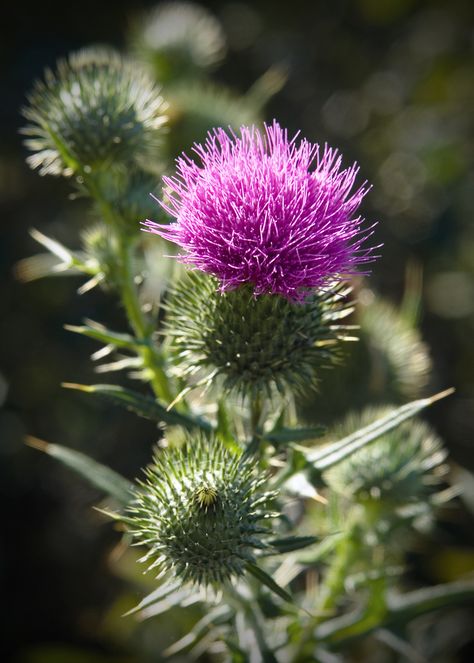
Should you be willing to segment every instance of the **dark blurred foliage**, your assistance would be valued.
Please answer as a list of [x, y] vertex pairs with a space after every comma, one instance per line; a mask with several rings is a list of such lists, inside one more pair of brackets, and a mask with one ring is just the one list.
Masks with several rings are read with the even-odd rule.
[[[62, 389], [61, 381], [87, 382], [95, 379], [88, 357], [94, 345], [63, 330], [63, 323], [77, 324], [85, 317], [107, 321], [112, 329], [124, 328], [125, 316], [112, 299], [98, 291], [77, 298], [75, 279], [48, 279], [24, 285], [13, 279], [14, 264], [38, 250], [27, 230], [33, 226], [74, 248], [88, 212], [81, 201], [70, 202], [68, 184], [58, 179], [42, 178], [28, 170], [18, 130], [23, 123], [19, 110], [34, 80], [59, 57], [92, 42], [124, 47], [132, 16], [154, 3], [117, 0], [113, 3], [10, 4], [10, 16], [4, 16], [1, 44], [0, 167], [0, 259], [1, 277], [0, 412], [0, 491], [3, 516], [0, 555], [3, 660], [24, 663], [52, 663], [154, 660], [154, 643], [170, 635], [145, 627], [140, 630], [144, 658], [133, 653], [138, 634], [128, 637], [131, 626], [119, 617], [140, 594], [121, 600], [122, 581], [107, 564], [120, 537], [90, 509], [99, 496], [64, 469], [22, 443], [26, 433], [82, 450], [132, 477], [146, 464], [158, 432], [150, 423]], [[472, 449], [474, 390], [474, 228], [472, 213], [474, 119], [473, 4], [468, 0], [435, 1], [407, 0], [365, 0], [321, 2], [258, 0], [252, 3], [204, 2], [221, 20], [229, 42], [228, 57], [215, 72], [215, 79], [243, 92], [273, 64], [288, 71], [288, 83], [268, 105], [266, 115], [314, 140], [340, 147], [347, 161], [358, 159], [363, 176], [375, 185], [365, 204], [366, 217], [379, 219], [375, 237], [384, 245], [369, 284], [396, 304], [402, 298], [407, 264], [420, 263], [424, 274], [421, 330], [431, 350], [435, 368], [429, 392], [455, 385], [457, 393], [431, 410], [427, 415], [445, 441], [455, 462], [474, 470]], [[418, 550], [412, 566], [422, 582], [450, 580], [472, 567], [472, 518], [461, 509], [441, 526], [439, 551]], [[457, 633], [458, 654], [446, 653], [446, 661], [473, 660], [462, 620], [444, 619], [444, 633]], [[472, 484], [466, 479], [466, 502], [474, 503]], [[358, 392], [357, 375], [350, 375], [345, 385]]]

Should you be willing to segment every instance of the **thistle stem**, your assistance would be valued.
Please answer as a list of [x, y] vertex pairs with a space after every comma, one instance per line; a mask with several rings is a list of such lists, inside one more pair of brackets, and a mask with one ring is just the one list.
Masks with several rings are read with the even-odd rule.
[[257, 453], [260, 447], [261, 441], [260, 431], [262, 412], [262, 402], [261, 397], [258, 393], [251, 401], [250, 406], [250, 410], [249, 419], [251, 436], [250, 441], [247, 446], [246, 453], [248, 455], [253, 455]]
[[85, 173], [81, 173], [84, 184], [92, 198], [96, 201], [104, 219], [115, 232], [117, 240], [117, 255], [120, 274], [120, 296], [131, 327], [135, 335], [142, 343], [137, 352], [141, 357], [149, 378], [150, 383], [156, 397], [163, 399], [168, 403], [173, 401], [174, 395], [171, 390], [167, 376], [161, 365], [161, 360], [153, 346], [150, 326], [142, 310], [134, 280], [134, 275], [132, 267], [134, 244], [121, 230], [120, 226], [122, 221], [105, 198], [94, 180]]
[[312, 618], [302, 631], [295, 656], [296, 661], [305, 653], [305, 648], [310, 642], [313, 636], [315, 628], [327, 618], [327, 613], [331, 611], [335, 608], [338, 598], [343, 594], [345, 581], [350, 567], [352, 563], [357, 556], [359, 545], [359, 524], [356, 518], [349, 526], [345, 535], [340, 541], [336, 549], [334, 558], [326, 576], [324, 584], [321, 591], [320, 598], [317, 608], [317, 615]]
[[174, 396], [169, 387], [168, 379], [154, 348], [152, 344], [151, 331], [142, 311], [134, 281], [134, 276], [132, 268], [132, 257], [133, 245], [125, 238], [120, 233], [118, 238], [121, 275], [121, 298], [131, 326], [137, 338], [144, 342], [139, 351], [148, 373], [151, 385], [156, 396], [163, 399], [167, 402], [172, 402]]

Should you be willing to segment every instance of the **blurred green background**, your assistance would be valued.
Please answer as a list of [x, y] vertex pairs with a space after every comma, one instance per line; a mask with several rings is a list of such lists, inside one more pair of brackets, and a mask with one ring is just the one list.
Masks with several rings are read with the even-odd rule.
[[[84, 451], [133, 478], [149, 460], [151, 448], [158, 435], [153, 424], [60, 388], [61, 381], [90, 382], [97, 379], [88, 358], [95, 345], [62, 329], [64, 323], [77, 324], [85, 317], [107, 322], [112, 329], [125, 328], [124, 315], [113, 299], [98, 290], [78, 298], [76, 279], [51, 279], [23, 284], [13, 277], [16, 262], [39, 251], [27, 231], [33, 226], [75, 248], [80, 229], [91, 219], [83, 201], [69, 201], [70, 188], [64, 180], [40, 177], [27, 168], [19, 130], [23, 123], [19, 111], [34, 80], [60, 57], [87, 44], [106, 43], [125, 50], [134, 17], [156, 3], [119, 0], [101, 5], [86, 0], [75, 6], [45, 2], [29, 7], [11, 4], [1, 39], [0, 172], [0, 302], [0, 489], [3, 520], [0, 538], [1, 626], [5, 662], [44, 663], [159, 660], [152, 655], [166, 634], [151, 626], [136, 628], [120, 616], [140, 595], [140, 573], [110, 562], [117, 554], [118, 534], [91, 509], [99, 496], [64, 469], [22, 443], [26, 433]], [[227, 56], [212, 73], [213, 80], [244, 93], [271, 67], [276, 89], [285, 75], [287, 84], [268, 102], [264, 115], [311, 139], [341, 148], [347, 162], [358, 160], [363, 176], [375, 185], [364, 204], [366, 218], [380, 220], [375, 235], [384, 245], [381, 259], [374, 265], [370, 285], [397, 305], [403, 296], [407, 267], [415, 265], [423, 269], [422, 335], [431, 348], [434, 370], [427, 392], [454, 386], [457, 393], [426, 414], [448, 446], [454, 465], [474, 470], [474, 279], [473, 164], [474, 114], [473, 3], [468, 0], [435, 1], [407, 0], [345, 0], [281, 3], [259, 0], [252, 2], [205, 2], [221, 23], [227, 40]], [[450, 580], [473, 567], [474, 488], [465, 474], [465, 507], [439, 530], [434, 550], [428, 544], [411, 568], [421, 583]], [[448, 661], [474, 660], [474, 646], [467, 622]], [[203, 135], [188, 136], [185, 123], [178, 137], [182, 149]]]

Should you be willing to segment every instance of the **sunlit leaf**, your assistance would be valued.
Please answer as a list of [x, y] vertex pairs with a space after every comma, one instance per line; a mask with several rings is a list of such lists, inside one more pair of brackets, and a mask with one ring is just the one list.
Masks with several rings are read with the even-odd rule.
[[87, 481], [96, 488], [104, 492], [109, 496], [115, 499], [120, 505], [125, 506], [129, 503], [131, 495], [132, 485], [129, 481], [110, 468], [105, 466], [82, 453], [56, 444], [51, 444], [30, 436], [26, 440], [28, 445], [40, 450], [57, 459]]

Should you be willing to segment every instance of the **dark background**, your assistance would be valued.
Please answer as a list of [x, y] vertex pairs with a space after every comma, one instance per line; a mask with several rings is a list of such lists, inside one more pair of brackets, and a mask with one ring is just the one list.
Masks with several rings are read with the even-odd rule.
[[[0, 501], [3, 522], [0, 531], [1, 630], [4, 660], [24, 663], [139, 660], [126, 637], [117, 637], [117, 629], [127, 630], [124, 620], [110, 617], [110, 605], [117, 605], [126, 581], [108, 563], [119, 536], [90, 509], [99, 496], [65, 470], [22, 443], [26, 433], [84, 451], [133, 478], [148, 461], [150, 449], [158, 434], [152, 424], [60, 388], [61, 381], [89, 382], [95, 379], [88, 357], [95, 344], [64, 331], [63, 323], [77, 324], [85, 317], [108, 322], [111, 328], [124, 329], [125, 319], [114, 301], [99, 291], [77, 298], [75, 279], [48, 279], [24, 285], [14, 279], [14, 264], [39, 250], [27, 232], [33, 226], [73, 247], [87, 211], [81, 202], [70, 202], [68, 182], [39, 176], [27, 168], [18, 129], [24, 124], [19, 111], [35, 78], [67, 52], [98, 41], [122, 48], [131, 16], [154, 3], [117, 0], [113, 3], [9, 4], [1, 35], [0, 174], [0, 303]], [[214, 77], [243, 92], [275, 62], [288, 70], [288, 83], [267, 107], [266, 119], [276, 118], [293, 132], [300, 128], [307, 138], [340, 147], [348, 160], [357, 159], [374, 187], [365, 204], [366, 217], [379, 219], [377, 240], [384, 243], [383, 256], [374, 266], [371, 284], [396, 303], [401, 298], [407, 264], [414, 261], [424, 268], [422, 332], [431, 349], [435, 367], [431, 391], [456, 386], [456, 395], [434, 407], [427, 415], [449, 447], [453, 464], [473, 469], [474, 336], [473, 111], [473, 13], [470, 1], [371, 0], [279, 3], [261, 0], [251, 3], [203, 2], [221, 19], [229, 39], [229, 54]], [[472, 569], [472, 523], [466, 506], [446, 536], [452, 561], [428, 560], [419, 574], [423, 583], [453, 579], [460, 568]], [[461, 642], [457, 660], [469, 660], [468, 645]]]

